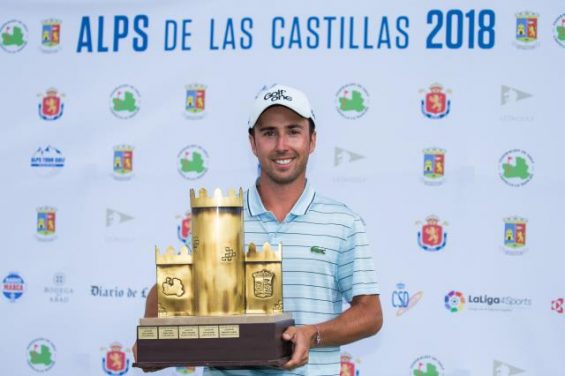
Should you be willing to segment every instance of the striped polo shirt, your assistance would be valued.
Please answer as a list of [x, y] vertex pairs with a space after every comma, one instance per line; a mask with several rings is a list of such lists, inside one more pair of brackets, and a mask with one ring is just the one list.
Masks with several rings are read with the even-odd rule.
[[[379, 294], [378, 284], [364, 225], [362, 219], [342, 203], [320, 196], [307, 182], [303, 193], [283, 222], [278, 222], [274, 215], [266, 210], [255, 185], [245, 192], [244, 213], [245, 250], [251, 241], [260, 247], [266, 242], [275, 245], [282, 241], [283, 263], [283, 301], [284, 311], [292, 313], [297, 326], [320, 323], [336, 318], [343, 311], [343, 300], [350, 302], [355, 295]], [[220, 368], [205, 370], [204, 375], [256, 376], [263, 375], [279, 375], [340, 376], [340, 347], [317, 347], [310, 350], [308, 364], [290, 371], [273, 369], [259, 369], [249, 370]]]

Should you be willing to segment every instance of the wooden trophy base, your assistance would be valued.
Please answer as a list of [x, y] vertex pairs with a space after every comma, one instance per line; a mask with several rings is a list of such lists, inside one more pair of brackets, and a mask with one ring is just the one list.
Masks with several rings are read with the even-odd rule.
[[290, 342], [282, 340], [282, 333], [290, 326], [295, 324], [290, 313], [273, 315], [194, 316], [159, 318], [145, 318], [140, 320], [140, 324], [137, 328], [137, 362], [132, 366], [143, 368], [160, 368], [186, 366], [209, 366], [234, 367], [251, 366], [280, 367], [290, 359], [292, 347]]

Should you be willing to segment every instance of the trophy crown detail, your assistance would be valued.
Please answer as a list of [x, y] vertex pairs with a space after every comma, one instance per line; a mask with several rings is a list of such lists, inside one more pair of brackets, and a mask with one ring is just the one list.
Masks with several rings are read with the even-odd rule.
[[188, 248], [185, 246], [180, 247], [179, 252], [176, 251], [174, 247], [170, 246], [166, 248], [166, 249], [163, 255], [158, 248], [156, 245], [155, 250], [155, 259], [156, 265], [183, 265], [192, 264], [192, 256], [189, 252]]
[[192, 208], [223, 207], [243, 207], [243, 189], [239, 188], [238, 195], [235, 189], [228, 189], [227, 196], [223, 196], [221, 189], [216, 188], [212, 196], [209, 196], [207, 191], [204, 187], [198, 190], [199, 197], [195, 196], [195, 189], [190, 189], [190, 202]]
[[263, 252], [257, 252], [257, 248], [255, 244], [251, 242], [248, 247], [248, 251], [246, 255], [245, 262], [282, 262], [282, 243], [278, 243], [278, 250], [272, 250], [272, 246], [267, 242], [263, 244]]

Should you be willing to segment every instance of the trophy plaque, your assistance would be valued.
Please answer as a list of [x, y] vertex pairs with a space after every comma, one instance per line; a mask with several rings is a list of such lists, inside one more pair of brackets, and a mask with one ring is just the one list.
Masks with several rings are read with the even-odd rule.
[[282, 274], [282, 245], [263, 244], [261, 249], [251, 242], [246, 253], [244, 249], [243, 222], [243, 191], [230, 190], [225, 197], [218, 188], [211, 197], [204, 188], [199, 190], [199, 197], [191, 188], [190, 195], [192, 218], [192, 253], [184, 246], [178, 251], [169, 246], [163, 254], [156, 246], [155, 255], [157, 281], [158, 317], [141, 319], [137, 331], [137, 361], [133, 366], [145, 368], [180, 366], [281, 366], [289, 360], [292, 352], [291, 343], [282, 339], [282, 333], [295, 323], [290, 313], [283, 313]]

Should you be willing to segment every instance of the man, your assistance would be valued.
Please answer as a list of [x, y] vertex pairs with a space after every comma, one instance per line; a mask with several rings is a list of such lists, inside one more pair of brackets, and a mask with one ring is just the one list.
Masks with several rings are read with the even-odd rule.
[[[284, 310], [293, 314], [297, 326], [289, 327], [283, 334], [283, 340], [293, 342], [292, 358], [280, 369], [237, 369], [213, 368], [205, 370], [205, 375], [340, 375], [340, 346], [374, 334], [382, 327], [382, 314], [376, 277], [362, 219], [343, 204], [324, 197], [315, 192], [306, 178], [306, 169], [309, 156], [315, 150], [317, 138], [314, 115], [308, 98], [299, 90], [281, 85], [276, 85], [258, 94], [249, 119], [249, 139], [252, 151], [259, 160], [261, 172], [256, 184], [245, 193], [244, 204], [245, 244], [283, 243]], [[153, 288], [147, 301], [146, 316], [157, 316], [156, 293]], [[351, 306], [342, 313], [342, 302], [345, 297]]]

